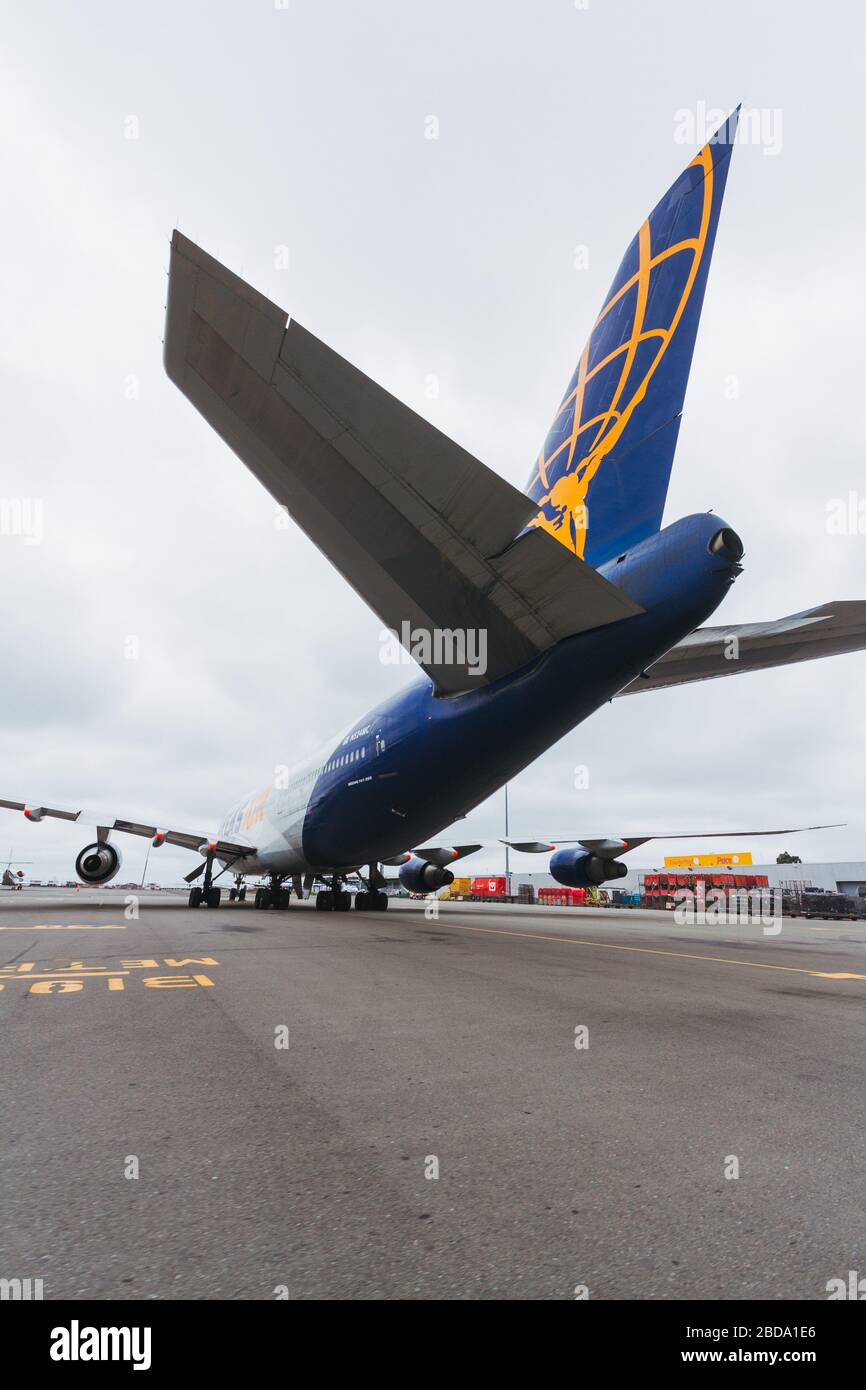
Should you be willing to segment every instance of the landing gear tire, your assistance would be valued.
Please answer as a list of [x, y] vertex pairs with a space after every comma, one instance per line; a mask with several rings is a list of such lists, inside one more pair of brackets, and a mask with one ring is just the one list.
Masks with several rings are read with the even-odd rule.
[[219, 908], [221, 899], [221, 888], [212, 888], [207, 891], [205, 902], [208, 908]]
[[190, 891], [188, 905], [191, 908], [197, 908], [201, 905], [203, 893], [201, 887], [195, 886]]
[[237, 897], [237, 891], [234, 887], [229, 890], [229, 901], [235, 901]]
[[364, 891], [361, 891], [355, 894], [354, 905], [355, 911], [364, 911], [369, 909], [370, 905], [370, 894]]
[[375, 901], [374, 906], [376, 910], [382, 911], [387, 909], [389, 904], [389, 899], [387, 894], [382, 891], [378, 891], [375, 895]]
[[247, 890], [245, 885], [239, 889], [238, 894], [238, 901], [246, 901]]
[[344, 890], [334, 893], [334, 909], [338, 911], [349, 911], [351, 908], [352, 895], [347, 891]]
[[316, 897], [316, 911], [330, 911], [334, 909], [334, 893], [330, 890], [320, 890]]
[[274, 906], [279, 910], [288, 910], [290, 903], [290, 889], [281, 888], [276, 892]]
[[254, 902], [254, 908], [261, 910], [266, 910], [270, 905], [271, 894], [268, 888], [260, 887], [256, 890]]

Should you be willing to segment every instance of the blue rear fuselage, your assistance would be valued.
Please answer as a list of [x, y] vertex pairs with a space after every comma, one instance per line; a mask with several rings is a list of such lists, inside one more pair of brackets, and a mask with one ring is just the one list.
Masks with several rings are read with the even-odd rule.
[[374, 863], [426, 842], [444, 827], [467, 814], [705, 621], [723, 599], [740, 568], [731, 554], [710, 552], [710, 542], [726, 524], [715, 514], [688, 516], [634, 546], [627, 554], [602, 566], [598, 571], [644, 609], [642, 614], [566, 639], [524, 669], [489, 686], [456, 696], [438, 698], [425, 675], [377, 707], [358, 722], [368, 756], [352, 768], [341, 764], [322, 772], [313, 789], [303, 828], [303, 852], [309, 864], [322, 869]]

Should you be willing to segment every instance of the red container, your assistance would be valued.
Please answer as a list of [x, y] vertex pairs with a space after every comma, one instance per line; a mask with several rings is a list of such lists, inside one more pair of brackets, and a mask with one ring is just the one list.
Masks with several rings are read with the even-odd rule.
[[492, 876], [494, 877], [473, 878], [471, 888], [473, 897], [488, 898], [504, 898], [506, 891], [506, 880], [504, 876]]
[[538, 900], [542, 905], [561, 906], [584, 906], [586, 899], [586, 890], [582, 888], [569, 888], [562, 886], [555, 887], [543, 887], [538, 890]]

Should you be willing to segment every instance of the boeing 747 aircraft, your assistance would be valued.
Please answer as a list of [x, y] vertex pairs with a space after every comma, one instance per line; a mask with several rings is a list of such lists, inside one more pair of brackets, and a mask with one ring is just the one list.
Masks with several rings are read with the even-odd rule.
[[[418, 661], [420, 671], [409, 687], [370, 710], [288, 775], [237, 801], [216, 831], [187, 832], [125, 816], [9, 800], [0, 803], [37, 822], [49, 816], [96, 826], [98, 838], [79, 853], [75, 870], [86, 884], [108, 883], [122, 865], [116, 832], [186, 847], [202, 857], [190, 880], [190, 905], [219, 905], [218, 875], [268, 877], [255, 905], [283, 907], [318, 883], [317, 909], [344, 910], [351, 904], [346, 879], [358, 876], [357, 909], [385, 908], [382, 865], [398, 865], [400, 878], [411, 891], [430, 892], [452, 880], [449, 864], [481, 846], [431, 844], [432, 836], [473, 809], [604, 703], [615, 697], [862, 649], [866, 644], [866, 601], [829, 603], [782, 619], [736, 626], [703, 626], [742, 570], [743, 545], [735, 530], [715, 514], [692, 515], [660, 528], [687, 382], [737, 125], [736, 111], [669, 188], [629, 245], [535, 463], [525, 491], [521, 493], [357, 370], [279, 308], [179, 233], [172, 237], [164, 364], [171, 379]], [[656, 835], [645, 831], [512, 843], [518, 849], [551, 854], [550, 873], [568, 886], [598, 884], [626, 873], [620, 856]]]

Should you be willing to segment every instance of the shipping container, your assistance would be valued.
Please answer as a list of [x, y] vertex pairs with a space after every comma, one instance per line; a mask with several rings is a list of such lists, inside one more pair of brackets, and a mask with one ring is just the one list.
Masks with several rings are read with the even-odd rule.
[[657, 873], [646, 873], [643, 877], [643, 888], [640, 900], [644, 907], [671, 908], [683, 899], [682, 888], [687, 887], [699, 900], [702, 893], [708, 905], [719, 902], [721, 896], [749, 893], [768, 888], [768, 875], [723, 873], [701, 870], [684, 875]]
[[562, 906], [584, 906], [587, 900], [586, 895], [586, 890], [582, 888], [569, 888], [562, 886], [538, 888], [538, 900], [541, 905]]
[[491, 877], [477, 877], [472, 879], [471, 886], [471, 893], [473, 897], [486, 899], [497, 898], [505, 898], [506, 882], [505, 876], [493, 876]]

